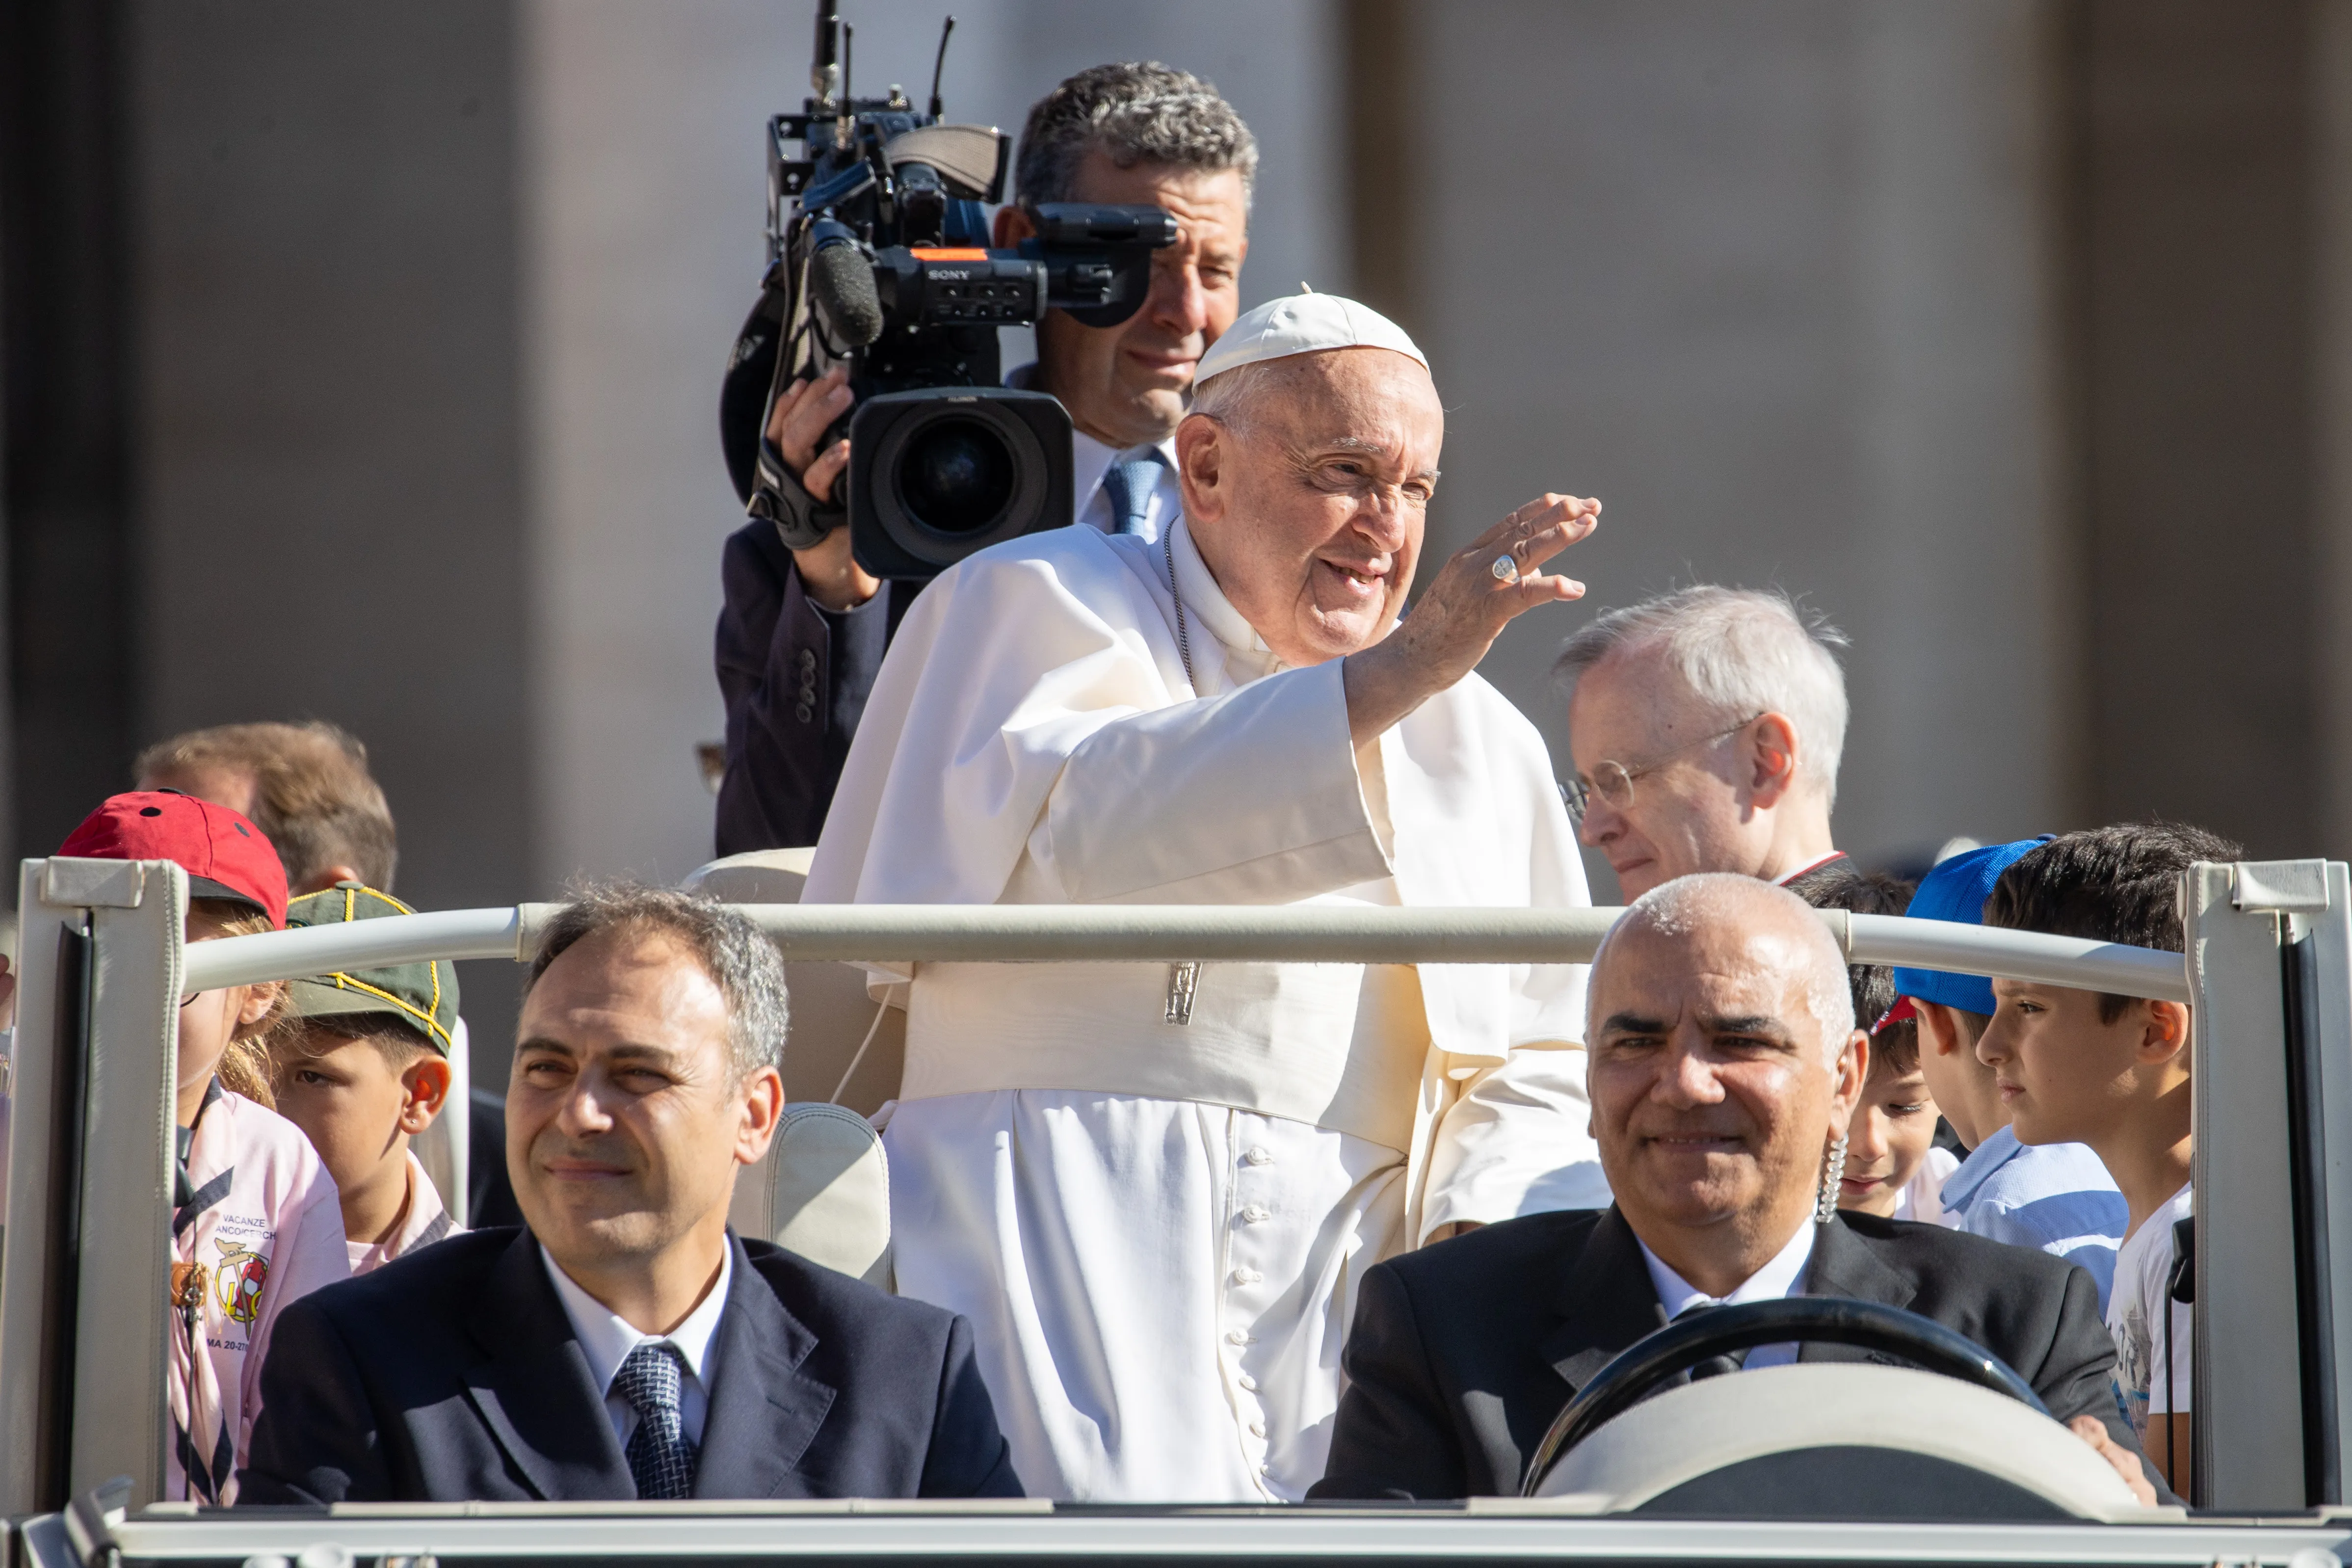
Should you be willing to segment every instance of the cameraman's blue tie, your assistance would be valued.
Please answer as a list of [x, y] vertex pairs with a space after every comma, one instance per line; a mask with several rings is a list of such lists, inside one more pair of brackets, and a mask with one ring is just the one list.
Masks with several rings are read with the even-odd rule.
[[1131, 455], [1122, 453], [1106, 471], [1101, 484], [1109, 503], [1112, 533], [1139, 533], [1149, 516], [1150, 500], [1167, 459], [1157, 447], [1146, 447]]
[[634, 1349], [614, 1375], [612, 1387], [634, 1408], [639, 1419], [625, 1449], [625, 1458], [640, 1500], [678, 1500], [691, 1495], [697, 1456], [695, 1448], [683, 1435], [681, 1404], [682, 1373], [680, 1353], [668, 1342], [646, 1341]]

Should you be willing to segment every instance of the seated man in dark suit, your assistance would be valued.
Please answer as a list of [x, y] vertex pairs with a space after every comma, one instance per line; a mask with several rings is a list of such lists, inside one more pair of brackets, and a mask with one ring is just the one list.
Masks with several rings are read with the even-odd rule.
[[[1528, 1458], [1567, 1402], [1613, 1357], [1685, 1310], [1805, 1294], [1892, 1304], [1946, 1324], [2001, 1357], [2148, 1502], [2155, 1495], [2108, 1384], [2114, 1355], [2090, 1275], [2063, 1259], [1937, 1227], [1837, 1212], [1834, 1194], [1844, 1130], [1865, 1079], [1868, 1038], [1855, 1029], [1843, 958], [1816, 915], [1787, 890], [1725, 873], [1685, 877], [1644, 894], [1607, 937], [1590, 974], [1588, 1045], [1592, 1129], [1616, 1203], [1608, 1210], [1542, 1214], [1499, 1223], [1369, 1269], [1342, 1363], [1352, 1383], [1339, 1404], [1327, 1472], [1309, 1496], [1445, 1498], [1518, 1492]], [[1868, 1358], [1860, 1351], [1818, 1343], [1759, 1347], [1744, 1365]]]
[[1015, 1496], [1020, 1491], [962, 1319], [733, 1236], [725, 1223], [735, 1173], [766, 1151], [784, 1100], [778, 1067], [787, 1023], [783, 968], [772, 945], [739, 913], [674, 892], [626, 888], [589, 895], [555, 916], [530, 972], [506, 1106], [507, 1164], [527, 1226], [457, 1236], [295, 1303], [278, 1319], [240, 1502]]

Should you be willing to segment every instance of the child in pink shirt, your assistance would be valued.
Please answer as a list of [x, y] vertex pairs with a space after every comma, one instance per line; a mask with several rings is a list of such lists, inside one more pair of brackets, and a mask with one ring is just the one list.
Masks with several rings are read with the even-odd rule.
[[[227, 1505], [258, 1409], [261, 1369], [277, 1314], [288, 1301], [349, 1275], [337, 1191], [302, 1133], [272, 1110], [265, 1038], [284, 1007], [282, 983], [206, 991], [184, 1000], [179, 1013], [176, 1075], [179, 1170], [173, 1205], [167, 1394], [173, 1424], [163, 1495], [169, 1500]], [[233, 811], [176, 792], [158, 790], [111, 796], [57, 851], [66, 858], [174, 860], [187, 872], [191, 893], [184, 936], [190, 943], [283, 926], [288, 895], [282, 866], [260, 830]]]

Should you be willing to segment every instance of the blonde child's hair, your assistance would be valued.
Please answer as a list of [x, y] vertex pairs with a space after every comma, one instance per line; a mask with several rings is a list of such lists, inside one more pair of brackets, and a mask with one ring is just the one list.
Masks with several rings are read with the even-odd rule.
[[[274, 1111], [272, 1047], [275, 1037], [291, 1027], [294, 1016], [290, 1005], [290, 988], [281, 981], [254, 988], [272, 992], [272, 1005], [261, 1019], [236, 1029], [215, 1071], [224, 1088]], [[268, 915], [238, 902], [198, 898], [191, 900], [192, 912], [201, 910], [219, 922], [219, 934], [226, 936], [252, 935], [276, 929]]]

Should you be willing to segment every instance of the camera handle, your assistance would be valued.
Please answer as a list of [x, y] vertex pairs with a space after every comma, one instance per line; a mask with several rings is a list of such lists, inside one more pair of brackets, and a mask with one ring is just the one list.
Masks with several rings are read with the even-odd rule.
[[751, 515], [772, 522], [786, 547], [797, 551], [814, 548], [846, 521], [846, 509], [837, 501], [819, 502], [809, 494], [779, 449], [763, 431], [760, 439], [757, 464], [760, 481], [747, 509]]
[[753, 480], [745, 508], [750, 516], [770, 521], [787, 548], [799, 552], [818, 546], [848, 519], [839, 483], [832, 501], [823, 503], [812, 497], [769, 433], [768, 422], [779, 395], [802, 374], [814, 379], [817, 370], [805, 348], [807, 333], [815, 324], [805, 275], [794, 290], [788, 264], [780, 261], [770, 268], [755, 318], [770, 321], [778, 338], [766, 398], [761, 405], [752, 464]]

